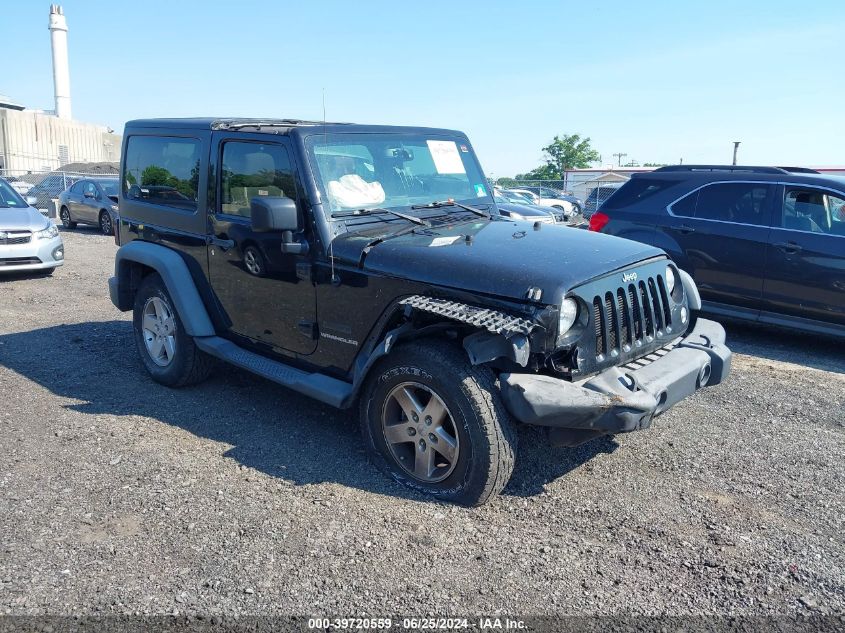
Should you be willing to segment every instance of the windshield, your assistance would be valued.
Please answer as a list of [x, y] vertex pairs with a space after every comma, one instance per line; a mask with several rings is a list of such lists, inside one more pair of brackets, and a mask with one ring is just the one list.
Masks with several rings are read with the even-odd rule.
[[118, 179], [114, 179], [110, 179], [98, 180], [96, 181], [102, 189], [106, 196], [118, 196]]
[[16, 190], [4, 180], [0, 179], [0, 209], [9, 208], [26, 208], [28, 205]]
[[323, 198], [330, 212], [380, 208], [398, 208], [452, 199], [469, 203], [491, 203], [490, 189], [465, 138], [411, 133], [407, 134], [338, 134], [316, 135], [309, 137], [307, 144], [309, 156]]

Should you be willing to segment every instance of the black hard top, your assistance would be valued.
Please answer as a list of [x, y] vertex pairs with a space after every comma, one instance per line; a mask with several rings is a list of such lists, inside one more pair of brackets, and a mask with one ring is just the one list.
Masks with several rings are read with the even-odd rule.
[[294, 130], [303, 135], [343, 133], [392, 133], [411, 134], [415, 133], [465, 136], [462, 132], [446, 129], [411, 126], [390, 126], [302, 120], [297, 119], [249, 118], [170, 118], [133, 120], [126, 123], [126, 128], [162, 128], [240, 131], [253, 133], [258, 132], [273, 134], [287, 134]]
[[845, 177], [822, 174], [814, 170], [798, 167], [743, 166], [725, 165], [674, 165], [659, 168], [651, 172], [636, 173], [631, 175], [634, 179], [651, 179], [681, 181], [689, 181], [703, 184], [712, 181], [746, 181], [750, 180], [759, 181], [784, 182], [829, 187], [833, 186], [841, 190], [845, 185]]

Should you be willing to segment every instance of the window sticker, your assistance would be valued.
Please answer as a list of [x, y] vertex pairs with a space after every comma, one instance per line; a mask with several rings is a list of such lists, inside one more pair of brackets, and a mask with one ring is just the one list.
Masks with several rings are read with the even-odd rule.
[[434, 164], [438, 174], [465, 174], [466, 172], [455, 142], [451, 141], [427, 140], [427, 144], [431, 153]]
[[469, 150], [467, 145], [462, 144], [460, 147], [461, 152], [466, 153], [468, 153]]
[[485, 197], [487, 194], [486, 190], [483, 184], [475, 184], [474, 187], [475, 193], [477, 197]]

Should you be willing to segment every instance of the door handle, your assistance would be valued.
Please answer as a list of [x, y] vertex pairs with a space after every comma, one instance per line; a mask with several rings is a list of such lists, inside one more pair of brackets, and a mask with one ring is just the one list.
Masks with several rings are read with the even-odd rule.
[[802, 247], [798, 244], [790, 241], [791, 242], [784, 242], [776, 243], [773, 245], [787, 254], [796, 254], [802, 251]]
[[695, 228], [688, 225], [680, 225], [677, 230], [682, 234], [686, 235], [694, 233], [696, 230]]

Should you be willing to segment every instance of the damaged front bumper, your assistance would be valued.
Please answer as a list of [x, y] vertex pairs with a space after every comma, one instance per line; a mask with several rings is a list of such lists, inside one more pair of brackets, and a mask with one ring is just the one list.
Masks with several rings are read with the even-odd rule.
[[640, 368], [612, 367], [591, 378], [575, 383], [553, 377], [535, 374], [501, 374], [500, 379], [502, 397], [510, 413], [522, 423], [550, 428], [550, 440], [555, 444], [576, 445], [595, 436], [628, 432], [648, 427], [653, 418], [701, 388], [722, 382], [730, 372], [731, 352], [725, 345], [725, 331], [719, 323], [699, 318], [693, 329], [671, 351]]

